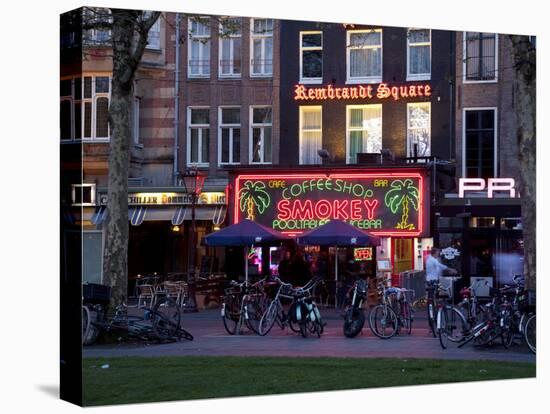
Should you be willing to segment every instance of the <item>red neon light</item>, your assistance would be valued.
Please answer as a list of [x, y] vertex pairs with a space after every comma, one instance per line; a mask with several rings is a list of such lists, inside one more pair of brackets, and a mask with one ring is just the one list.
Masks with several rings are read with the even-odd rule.
[[[236, 177], [235, 184], [234, 223], [239, 223], [238, 196], [240, 189], [240, 180], [264, 180], [268, 179], [277, 182], [277, 180], [283, 181], [287, 179], [334, 179], [338, 178], [349, 179], [358, 179], [381, 178], [385, 179], [389, 177], [394, 178], [417, 178], [419, 181], [419, 210], [418, 208], [419, 225], [417, 230], [401, 232], [397, 231], [369, 231], [369, 233], [379, 236], [396, 237], [413, 236], [417, 236], [421, 234], [423, 230], [423, 204], [424, 194], [423, 177], [420, 173], [402, 172], [387, 172], [383, 173], [353, 173], [317, 174], [289, 174], [285, 175], [277, 174], [267, 176], [265, 175], [240, 175]], [[303, 231], [283, 231], [282, 234], [298, 235], [304, 232]], [[371, 210], [373, 218], [374, 210], [378, 204], [378, 200], [370, 200], [371, 203], [375, 202]], [[289, 200], [280, 200], [277, 206], [284, 206], [289, 207], [289, 204], [281, 203]], [[283, 207], [285, 216], [289, 212]]]
[[382, 99], [388, 99], [392, 98], [396, 101], [401, 99], [423, 97], [429, 97], [432, 95], [431, 86], [428, 84], [390, 86], [386, 83], [380, 83], [375, 90], [371, 85], [363, 86], [362, 85], [346, 87], [335, 87], [330, 84], [320, 87], [309, 87], [299, 84], [295, 85], [295, 92], [294, 100], [300, 101], [303, 100], [334, 100], [365, 99], [371, 99], [375, 98]]

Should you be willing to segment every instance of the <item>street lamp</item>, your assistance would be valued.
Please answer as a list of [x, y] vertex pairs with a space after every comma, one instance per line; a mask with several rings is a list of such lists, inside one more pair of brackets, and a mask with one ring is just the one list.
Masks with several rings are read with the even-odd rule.
[[205, 178], [206, 178], [204, 174], [198, 171], [196, 167], [186, 170], [181, 176], [187, 194], [191, 196], [192, 215], [191, 216], [191, 228], [189, 240], [188, 259], [188, 271], [187, 278], [189, 298], [185, 306], [185, 311], [190, 312], [197, 312], [197, 307], [195, 293], [196, 289], [195, 280], [195, 259], [196, 253], [195, 249], [196, 245], [196, 241], [195, 208], [198, 197], [202, 190]]

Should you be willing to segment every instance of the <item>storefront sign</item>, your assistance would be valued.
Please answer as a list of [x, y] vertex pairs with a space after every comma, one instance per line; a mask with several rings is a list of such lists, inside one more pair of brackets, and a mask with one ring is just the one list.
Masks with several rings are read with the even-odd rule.
[[460, 256], [460, 252], [456, 248], [450, 247], [448, 247], [441, 250], [440, 253], [441, 256], [448, 260], [452, 260], [457, 257]]
[[[137, 193], [128, 193], [128, 205], [190, 205], [192, 202], [192, 198], [190, 194], [181, 192], [141, 192]], [[197, 201], [197, 205], [226, 205], [226, 195], [222, 192], [204, 192], [199, 195]], [[107, 205], [107, 194], [100, 194], [100, 205]]]
[[250, 219], [279, 231], [296, 234], [317, 227], [332, 219], [340, 219], [358, 227], [379, 235], [402, 235], [415, 236], [422, 233], [425, 208], [425, 199], [423, 195], [423, 177], [420, 173], [406, 172], [387, 173], [311, 174], [264, 175], [241, 175], [236, 178], [235, 189], [234, 222]]
[[355, 248], [354, 251], [354, 260], [357, 261], [371, 261], [373, 258], [373, 252], [372, 247], [366, 247], [364, 248]]
[[406, 85], [396, 86], [385, 83], [381, 83], [377, 86], [371, 85], [363, 85], [340, 87], [335, 87], [330, 84], [326, 86], [316, 87], [309, 87], [299, 84], [295, 86], [295, 91], [294, 100], [300, 101], [305, 100], [341, 100], [364, 99], [392, 99], [396, 101], [401, 99], [425, 97], [430, 97], [432, 94], [431, 86], [428, 84]]
[[472, 191], [475, 192], [487, 190], [487, 198], [493, 198], [495, 192], [507, 192], [510, 198], [516, 198], [515, 180], [512, 178], [490, 178], [486, 180], [482, 178], [459, 178], [459, 198], [464, 198], [466, 192]]

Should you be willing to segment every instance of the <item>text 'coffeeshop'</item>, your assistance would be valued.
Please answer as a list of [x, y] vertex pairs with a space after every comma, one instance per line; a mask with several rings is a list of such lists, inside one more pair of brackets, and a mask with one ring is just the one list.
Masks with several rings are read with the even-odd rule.
[[[342, 250], [339, 260], [353, 268], [360, 268], [367, 273], [374, 274], [376, 260], [390, 259], [395, 276], [405, 270], [422, 269], [422, 251], [433, 244], [430, 234], [429, 217], [429, 182], [424, 169], [382, 169], [374, 170], [332, 170], [325, 173], [294, 171], [251, 174], [247, 173], [236, 174], [233, 183], [232, 218], [233, 224], [246, 218], [289, 235], [294, 236], [322, 225], [332, 219], [342, 220], [382, 238], [381, 244], [374, 251], [360, 247]], [[275, 270], [280, 254], [274, 246], [270, 250], [269, 269]], [[313, 262], [320, 248], [313, 246], [306, 249], [306, 253], [311, 253]], [[255, 253], [261, 256], [261, 248]]]

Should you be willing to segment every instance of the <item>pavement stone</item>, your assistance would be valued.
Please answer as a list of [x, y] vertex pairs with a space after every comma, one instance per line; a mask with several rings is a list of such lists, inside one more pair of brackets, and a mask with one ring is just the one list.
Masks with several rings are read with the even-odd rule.
[[514, 345], [509, 349], [505, 349], [499, 344], [489, 347], [475, 347], [469, 344], [459, 350], [453, 343], [446, 350], [442, 349], [437, 338], [433, 338], [428, 329], [427, 320], [421, 315], [416, 314], [411, 335], [401, 335], [385, 340], [380, 339], [373, 335], [366, 322], [361, 334], [354, 338], [346, 338], [342, 331], [343, 320], [339, 311], [332, 309], [320, 309], [327, 324], [321, 339], [314, 336], [304, 338], [288, 329], [283, 331], [275, 325], [267, 336], [261, 337], [245, 329], [243, 334], [233, 336], [226, 333], [218, 310], [207, 310], [192, 314], [184, 314], [183, 327], [194, 335], [194, 340], [162, 344], [124, 343], [112, 345], [96, 345], [83, 348], [83, 357], [111, 357], [134, 356], [147, 357], [170, 356], [263, 356], [312, 357], [411, 358], [486, 360], [493, 360], [536, 363], [536, 356], [530, 353], [525, 345]]

